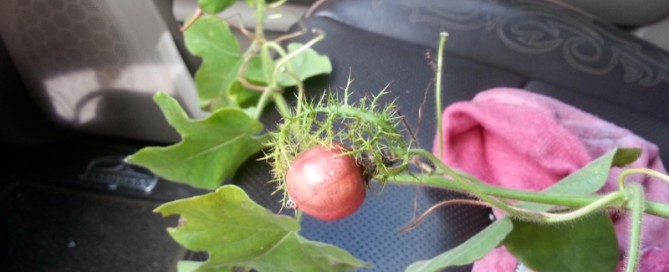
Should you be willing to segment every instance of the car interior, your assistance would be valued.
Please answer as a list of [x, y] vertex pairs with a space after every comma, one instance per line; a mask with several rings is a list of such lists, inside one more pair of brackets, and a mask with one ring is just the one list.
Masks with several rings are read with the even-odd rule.
[[[201, 60], [188, 52], [179, 29], [198, 6], [197, 0], [3, 0], [0, 5], [0, 271], [175, 271], [178, 260], [206, 260], [206, 253], [187, 251], [174, 241], [164, 229], [177, 225], [178, 217], [163, 218], [151, 210], [165, 202], [202, 194], [207, 191], [164, 180], [147, 170], [127, 163], [124, 158], [145, 146], [168, 145], [179, 141], [179, 135], [168, 125], [151, 96], [161, 90], [176, 98], [192, 118], [204, 118], [208, 114], [199, 108], [193, 76]], [[440, 31], [449, 32], [444, 58], [443, 87], [444, 105], [473, 98], [478, 92], [495, 87], [513, 87], [553, 97], [627, 129], [658, 145], [661, 157], [669, 161], [669, 2], [658, 0], [627, 1], [545, 0], [289, 0], [265, 26], [276, 36], [305, 29], [319, 29], [326, 37], [313, 48], [332, 59], [332, 73], [306, 80], [307, 94], [316, 98], [325, 90], [341, 91], [351, 77], [355, 98], [377, 92], [386, 86], [396, 101], [409, 125], [418, 130], [417, 143], [431, 151], [437, 124], [419, 113], [437, 111], [432, 103], [422, 105], [426, 91], [433, 87], [434, 73], [430, 63], [434, 61]], [[414, 261], [430, 258], [458, 245], [491, 223], [491, 209], [471, 206], [450, 206], [438, 210], [418, 227], [400, 234], [414, 213], [461, 194], [440, 189], [387, 185], [383, 190], [369, 194], [361, 209], [348, 219], [331, 223], [303, 217], [301, 234], [307, 238], [336, 245], [375, 265], [363, 271], [401, 271]], [[224, 182], [241, 186], [257, 202], [276, 213], [281, 210], [279, 195], [272, 194], [270, 166], [258, 160], [260, 154], [246, 161], [234, 178]], [[218, 16], [252, 29], [253, 13], [241, 1]], [[281, 116], [269, 109], [261, 119], [266, 126], [274, 126]], [[290, 40], [307, 42], [312, 36], [300, 35]], [[472, 266], [461, 266], [447, 271], [470, 271]]]

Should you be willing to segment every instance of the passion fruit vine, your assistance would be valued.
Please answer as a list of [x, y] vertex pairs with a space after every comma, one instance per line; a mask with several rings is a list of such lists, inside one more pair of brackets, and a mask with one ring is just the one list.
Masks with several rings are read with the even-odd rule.
[[364, 201], [366, 193], [366, 188], [362, 166], [357, 164], [355, 157], [345, 154], [347, 150], [339, 144], [329, 147], [322, 145], [317, 145], [299, 154], [292, 163], [286, 175], [286, 188], [291, 200], [296, 204], [295, 208], [313, 217], [326, 221], [334, 221], [348, 216], [357, 211]]

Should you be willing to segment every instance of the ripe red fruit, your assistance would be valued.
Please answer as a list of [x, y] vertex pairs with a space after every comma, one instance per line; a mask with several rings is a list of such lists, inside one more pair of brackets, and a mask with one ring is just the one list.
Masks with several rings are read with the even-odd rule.
[[287, 191], [292, 201], [296, 204], [296, 208], [313, 217], [327, 221], [337, 220], [352, 214], [362, 205], [366, 193], [362, 169], [356, 162], [354, 157], [347, 155], [340, 155], [346, 151], [343, 147], [336, 145], [331, 148], [323, 146], [315, 146], [301, 153], [292, 163], [287, 173], [286, 178]]

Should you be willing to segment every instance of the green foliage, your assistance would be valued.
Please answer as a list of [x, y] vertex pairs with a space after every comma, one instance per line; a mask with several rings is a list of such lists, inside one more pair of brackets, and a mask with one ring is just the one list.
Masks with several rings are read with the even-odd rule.
[[632, 163], [638, 159], [641, 155], [642, 150], [637, 148], [617, 148], [615, 149], [615, 153], [612, 163], [611, 161], [611, 166], [622, 167]]
[[[317, 75], [322, 74], [329, 74], [332, 70], [332, 66], [328, 57], [319, 54], [314, 50], [299, 43], [292, 43], [287, 46], [288, 51], [286, 55], [296, 54], [295, 57], [290, 58], [285, 65], [289, 68], [282, 73], [280, 73], [277, 79], [277, 84], [282, 87], [288, 87], [295, 86], [300, 82]], [[263, 61], [256, 59], [250, 64], [246, 75], [251, 80], [259, 82], [270, 83], [273, 71], [268, 71], [265, 67], [271, 67], [274, 62], [270, 62], [269, 56], [261, 56]]]
[[[517, 219], [513, 220], [514, 228], [503, 229], [496, 225], [506, 221], [511, 224], [509, 218], [504, 218], [497, 221], [480, 233], [461, 245], [428, 261], [414, 263], [410, 268], [426, 267], [425, 271], [431, 271], [442, 268], [470, 263], [483, 256], [497, 245], [508, 235], [515, 233], [515, 238], [510, 238], [512, 242], [519, 237], [526, 237], [527, 242], [511, 244], [512, 246], [521, 247], [520, 254], [527, 252], [541, 252], [546, 251], [550, 252], [553, 245], [549, 242], [543, 243], [537, 243], [529, 242], [534, 240], [533, 232], [556, 233], [561, 230], [570, 233], [577, 240], [589, 235], [594, 230], [583, 227], [591, 223], [595, 230], [602, 226], [604, 231], [594, 238], [597, 243], [589, 244], [564, 243], [562, 250], [570, 246], [580, 247], [585, 251], [590, 250], [597, 251], [603, 245], [610, 244], [613, 240], [613, 247], [607, 251], [602, 251], [601, 261], [606, 262], [613, 250], [617, 253], [617, 243], [610, 219], [606, 218], [609, 222], [591, 214], [585, 214], [590, 217], [577, 219], [578, 224], [564, 223], [558, 225], [543, 223], [531, 223]], [[556, 195], [571, 196], [590, 195], [600, 189], [606, 181], [611, 167], [626, 165], [637, 159], [639, 152], [635, 149], [616, 149], [607, 153], [576, 172], [543, 191], [541, 193], [550, 193], [552, 197]], [[549, 211], [553, 206], [534, 203], [523, 202], [516, 204], [520, 207], [533, 210], [524, 219], [532, 218], [536, 221], [541, 221], [543, 216], [535, 213]], [[420, 181], [446, 188], [463, 188], [458, 186], [450, 180], [445, 183], [430, 179], [425, 179]], [[480, 235], [485, 235], [485, 237], [495, 237], [497, 243], [489, 247], [484, 247], [477, 244], [479, 239], [483, 239]], [[522, 224], [524, 228], [516, 232], [515, 224]], [[456, 174], [468, 177], [465, 173], [453, 172]], [[478, 186], [483, 184], [479, 181], [472, 184]], [[460, 254], [472, 254], [465, 258]], [[589, 271], [587, 270], [570, 270], [574, 271]], [[593, 212], [600, 212], [596, 208]]]
[[[507, 249], [527, 266], [538, 271], [613, 271], [618, 261], [618, 248], [616, 236], [611, 220], [605, 213], [601, 213], [567, 223], [551, 224], [545, 224], [533, 222], [514, 221], [514, 229], [504, 242]], [[603, 187], [607, 180], [611, 167], [626, 165], [636, 160], [639, 154], [638, 149], [614, 149], [593, 161], [578, 171], [568, 176], [542, 192], [547, 193], [567, 195], [591, 195]], [[521, 203], [521, 207], [539, 211], [548, 211], [553, 206], [539, 204]]]
[[174, 239], [188, 249], [195, 251], [208, 251], [209, 259], [193, 271], [218, 271], [235, 267], [252, 268], [258, 271], [344, 271], [367, 266], [367, 264], [356, 259], [347, 252], [330, 245], [306, 240], [298, 234], [300, 227], [297, 219], [282, 215], [273, 214], [251, 200], [241, 188], [231, 185], [226, 185], [209, 194], [175, 201], [160, 206], [155, 210], [165, 216], [179, 214], [181, 218], [178, 227], [167, 229]]
[[501, 243], [512, 230], [513, 226], [510, 219], [505, 218], [496, 221], [480, 232], [463, 243], [456, 247], [429, 260], [415, 262], [405, 269], [408, 272], [430, 272], [454, 266], [460, 266], [468, 264], [482, 258]]
[[177, 144], [166, 147], [146, 147], [126, 159], [131, 163], [146, 167], [160, 176], [173, 181], [185, 183], [198, 188], [213, 189], [220, 185], [225, 178], [231, 177], [245, 160], [260, 150], [265, 138], [256, 135], [262, 131], [263, 125], [237, 109], [220, 109], [204, 120], [190, 120], [175, 100], [165, 93], [157, 93], [154, 97], [168, 121], [182, 136], [182, 140]]
[[[319, 74], [330, 73], [332, 68], [329, 58], [319, 54], [307, 46], [297, 43], [289, 44], [286, 52], [276, 43], [264, 41], [252, 47], [252, 49], [242, 54], [237, 40], [226, 22], [212, 15], [205, 15], [194, 22], [184, 34], [186, 46], [192, 54], [201, 57], [203, 61], [195, 76], [195, 80], [201, 107], [213, 110], [224, 107], [249, 108], [257, 104], [261, 91], [247, 88], [239, 79], [245, 79], [251, 84], [259, 84], [258, 89], [267, 86], [286, 87], [295, 86], [305, 79]], [[279, 53], [279, 59], [274, 60], [269, 50], [271, 47]], [[256, 54], [256, 47], [260, 48], [260, 54]]]
[[[332, 67], [329, 58], [326, 56], [318, 54], [316, 51], [308, 47], [303, 47], [304, 45], [297, 43], [291, 43], [287, 46], [288, 54], [295, 54], [297, 55], [289, 60], [288, 64], [297, 76], [297, 80], [285, 75], [279, 78], [279, 85], [285, 87], [297, 85], [299, 82], [320, 74], [328, 74], [332, 72]], [[304, 51], [297, 54], [298, 50], [304, 50]]]
[[201, 106], [205, 108], [215, 109], [223, 107], [239, 107], [243, 101], [238, 101], [231, 93], [240, 93], [239, 88], [243, 88], [239, 85], [238, 75], [241, 67], [244, 60], [240, 51], [239, 44], [236, 38], [230, 29], [227, 23], [212, 15], [205, 15], [194, 22], [184, 34], [185, 43], [189, 51], [193, 54], [202, 58], [202, 64], [196, 73], [195, 80]]
[[536, 271], [556, 272], [569, 271], [600, 271], [605, 272], [614, 271], [619, 259], [619, 254], [616, 236], [611, 219], [604, 212], [581, 219], [575, 220], [571, 222], [551, 225], [520, 221], [513, 221], [514, 228], [504, 242], [505, 247], [526, 266]]
[[[332, 71], [331, 60], [310, 48], [323, 38], [322, 33], [306, 44], [293, 43], [284, 48], [276, 42], [266, 40], [262, 32], [263, 14], [271, 7], [262, 0], [246, 0], [247, 4], [256, 10], [258, 24], [249, 48], [241, 51], [237, 39], [226, 22], [213, 15], [234, 4], [235, 0], [199, 0], [199, 8], [207, 14], [196, 19], [184, 34], [187, 49], [204, 60], [195, 77], [201, 107], [212, 113], [204, 120], [191, 120], [174, 99], [160, 92], [154, 98], [168, 121], [183, 138], [179, 143], [165, 147], [148, 147], [127, 158], [129, 162], [146, 167], [161, 177], [204, 189], [215, 189], [227, 178], [231, 178], [243, 162], [264, 147], [272, 148], [265, 158], [271, 161], [279, 189], [283, 189], [283, 178], [291, 161], [302, 151], [314, 145], [344, 144], [365, 168], [365, 176], [383, 182], [389, 177], [397, 178], [400, 172], [406, 171], [413, 155], [429, 159], [432, 164], [439, 166], [441, 162], [427, 151], [411, 152], [398, 126], [401, 120], [394, 105], [379, 105], [379, 98], [386, 92], [349, 104], [348, 85], [343, 99], [327, 93], [317, 104], [305, 100], [302, 81], [310, 77]], [[185, 261], [178, 263], [179, 272], [206, 271], [234, 271], [239, 268], [263, 271], [344, 271], [368, 266], [345, 251], [330, 245], [306, 240], [298, 234], [300, 228], [298, 219], [271, 213], [252, 201], [240, 188], [228, 184], [206, 195], [170, 202], [155, 210], [165, 216], [179, 214], [181, 218], [179, 227], [168, 229], [173, 238], [191, 251], [208, 251], [210, 259], [204, 263]], [[612, 271], [618, 258], [616, 240], [611, 221], [600, 209], [628, 205], [621, 199], [596, 203], [597, 199], [608, 199], [593, 197], [591, 205], [576, 211], [579, 219], [566, 224], [555, 225], [531, 223], [502, 218], [461, 245], [432, 259], [414, 263], [406, 271], [432, 271], [447, 267], [468, 264], [482, 257], [501, 243], [528, 266], [541, 271]], [[492, 188], [456, 171], [436, 173], [407, 173], [415, 184], [443, 187], [472, 193], [488, 203], [526, 216], [516, 216], [531, 221], [549, 222], [545, 218], [558, 216], [553, 209], [556, 202], [571, 205], [557, 200], [561, 196], [583, 196], [593, 194], [605, 184], [610, 167], [624, 165], [639, 157], [639, 151], [621, 149], [609, 153], [542, 192], [550, 195]], [[262, 136], [263, 126], [258, 120], [264, 107], [274, 101], [284, 119], [276, 130]], [[291, 110], [280, 94], [283, 88], [297, 86], [299, 98], [297, 107]], [[648, 207], [669, 216], [669, 206], [648, 202]], [[519, 203], [515, 208], [507, 199], [522, 199], [554, 204]], [[443, 46], [446, 38], [441, 36], [438, 68], [441, 72]], [[441, 76], [437, 76], [437, 110], [441, 110], [440, 101], [440, 84]], [[639, 215], [646, 203], [641, 198], [641, 204], [632, 207]], [[444, 174], [454, 180], [444, 182]], [[632, 223], [639, 228], [640, 219]]]
[[[618, 261], [618, 248], [616, 236], [611, 220], [605, 213], [601, 213], [567, 223], [551, 224], [545, 224], [533, 222], [514, 221], [514, 229], [504, 242], [507, 249], [527, 266], [538, 271], [613, 271]], [[614, 149], [593, 161], [578, 171], [568, 176], [552, 186], [541, 192], [546, 193], [568, 195], [591, 195], [603, 187], [607, 180], [611, 167], [626, 165], [636, 160], [640, 154], [638, 149]], [[540, 204], [520, 203], [521, 207], [539, 211], [548, 211], [553, 206]]]
[[[191, 261], [179, 261], [177, 265], [177, 272], [193, 272], [197, 270], [201, 265], [202, 267], [203, 262]], [[222, 269], [218, 271], [221, 272], [232, 272], [232, 269]]]
[[[591, 162], [589, 164], [561, 180], [548, 188], [544, 189], [542, 192], [547, 193], [569, 195], [573, 196], [578, 195], [589, 195], [596, 192], [604, 186], [608, 178], [611, 167], [618, 166], [624, 166], [636, 160], [640, 154], [638, 149], [621, 149], [612, 150]], [[552, 206], [550, 205], [531, 203], [522, 203], [521, 207], [538, 211], [548, 211]]]

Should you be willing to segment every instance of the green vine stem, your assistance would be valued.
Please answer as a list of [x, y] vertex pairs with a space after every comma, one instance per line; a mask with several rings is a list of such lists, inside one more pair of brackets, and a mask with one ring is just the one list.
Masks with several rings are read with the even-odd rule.
[[264, 40], [264, 24], [265, 12], [267, 8], [265, 1], [257, 1], [256, 4], [256, 19], [255, 34], [256, 38], [263, 40]]
[[[324, 39], [325, 35], [319, 31], [313, 31], [319, 35], [314, 38], [294, 51], [287, 53], [279, 45], [274, 42], [265, 42], [262, 46], [262, 50], [272, 49], [278, 53], [280, 57], [274, 65], [274, 69], [272, 71], [270, 81], [268, 85], [264, 90], [257, 104], [257, 110], [254, 118], [259, 119], [262, 113], [262, 109], [270, 103], [270, 97], [276, 103], [280, 113], [284, 118], [291, 117], [292, 114], [286, 101], [279, 91], [282, 89], [279, 86], [278, 81], [280, 74], [285, 74], [294, 79], [297, 83], [298, 95], [298, 103], [302, 102], [304, 95], [304, 89], [303, 84], [292, 70], [289, 64], [289, 61], [311, 47], [318, 42]], [[300, 110], [300, 105], [298, 105], [298, 113]]]
[[629, 201], [632, 208], [631, 213], [632, 211], [631, 228], [629, 246], [627, 259], [625, 267], [625, 272], [632, 272], [637, 271], [640, 256], [641, 236], [642, 216], [646, 207], [645, 202], [643, 188], [638, 184], [634, 183], [629, 186], [627, 193], [629, 197]]
[[543, 222], [548, 223], [553, 223], [564, 222], [576, 219], [598, 211], [602, 210], [608, 206], [619, 206], [624, 199], [624, 192], [617, 191], [612, 193], [605, 195], [587, 205], [572, 211], [563, 213], [539, 213], [544, 215]]
[[[439, 125], [438, 130], [438, 138], [443, 140], [442, 118], [441, 112], [442, 108], [442, 100], [441, 96], [442, 80], [443, 54], [444, 49], [445, 45], [448, 35], [449, 34], [445, 32], [440, 32], [440, 39], [438, 47], [438, 52], [437, 67], [435, 87], [436, 93], [436, 120]], [[440, 140], [438, 148], [439, 148], [439, 158], [443, 160], [443, 141]]]
[[257, 104], [256, 111], [254, 117], [254, 119], [258, 120], [261, 116], [263, 111], [262, 109], [271, 102], [270, 101], [270, 100], [275, 92], [271, 90], [268, 88], [262, 92], [262, 94]]
[[569, 221], [594, 212], [603, 209], [608, 206], [619, 206], [625, 195], [621, 192], [615, 192], [591, 201], [575, 210], [563, 213], [558, 213], [540, 212], [526, 209], [514, 206], [502, 200], [491, 197], [491, 195], [481, 190], [481, 186], [484, 184], [473, 177], [468, 175], [466, 176], [467, 180], [462, 179], [462, 174], [448, 167], [442, 163], [433, 155], [425, 150], [418, 149], [416, 150], [410, 150], [409, 154], [418, 155], [430, 160], [437, 166], [437, 169], [444, 172], [438, 174], [445, 174], [452, 178], [451, 183], [457, 183], [463, 189], [462, 191], [470, 193], [493, 206], [502, 210], [514, 217], [526, 220], [547, 223], [553, 223]]
[[464, 180], [460, 174], [445, 165], [436, 157], [431, 153], [422, 149], [413, 149], [409, 150], [409, 154], [419, 156], [429, 160], [433, 163], [442, 174], [446, 174], [452, 178], [452, 183], [457, 183], [467, 192], [474, 195], [484, 201], [514, 216], [530, 220], [534, 219], [521, 209], [516, 207], [512, 207], [510, 204], [492, 197], [490, 195], [483, 192], [474, 184], [468, 180]]
[[[480, 192], [484, 194], [501, 198], [536, 203], [578, 208], [586, 206], [598, 200], [603, 197], [598, 195], [581, 196], [565, 195], [537, 192], [516, 190], [493, 186], [484, 183], [480, 183], [475, 185]], [[389, 178], [386, 182], [397, 184], [427, 186], [431, 187], [447, 189], [463, 193], [468, 193], [467, 188], [456, 182], [439, 174], [425, 175], [418, 176], [414, 174], [401, 174]], [[651, 201], [647, 201], [645, 212], [652, 215], [669, 218], [669, 205]], [[632, 204], [628, 202], [619, 203], [611, 202], [603, 208], [620, 208], [630, 210], [632, 209]]]
[[280, 114], [285, 117], [287, 116], [291, 116], [291, 112], [289, 107], [286, 101], [283, 97], [281, 93], [277, 92], [272, 92], [273, 97]]
[[270, 82], [270, 87], [276, 86], [278, 77], [280, 72], [283, 72], [288, 61], [306, 50], [310, 48], [315, 44], [325, 38], [325, 34], [317, 30], [313, 31], [318, 35], [296, 50], [287, 54], [280, 59], [279, 60], [274, 67], [274, 69], [271, 84]]
[[669, 183], [669, 176], [666, 175], [662, 173], [651, 169], [643, 168], [629, 168], [631, 169], [626, 169], [624, 170], [620, 173], [618, 183], [619, 181], [619, 190], [624, 192], [625, 188], [624, 184], [627, 176], [634, 174], [642, 174], [654, 177], [666, 182]]

